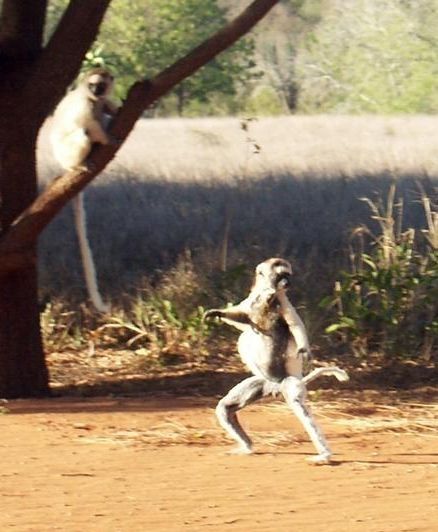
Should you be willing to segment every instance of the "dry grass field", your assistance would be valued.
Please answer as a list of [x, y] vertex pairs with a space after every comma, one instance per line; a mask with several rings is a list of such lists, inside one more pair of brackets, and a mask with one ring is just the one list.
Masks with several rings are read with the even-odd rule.
[[[233, 118], [141, 120], [113, 162], [88, 190], [86, 196], [90, 234], [103, 290], [117, 298], [118, 291], [140, 285], [141, 278], [159, 269], [165, 270], [175, 264], [176, 258], [189, 249], [194, 262], [210, 269], [218, 268], [221, 245], [227, 236], [228, 266], [245, 263], [250, 269], [256, 261], [267, 256], [279, 254], [293, 259], [300, 274], [296, 284], [299, 293], [303, 283], [307, 291], [309, 274], [318, 277], [323, 291], [326, 277], [331, 284], [334, 273], [347, 262], [349, 232], [358, 225], [370, 223], [369, 210], [359, 199], [384, 194], [392, 180], [398, 181], [398, 191], [405, 199], [405, 224], [411, 226], [424, 226], [424, 214], [417, 200], [419, 196], [418, 181], [432, 194], [438, 177], [438, 117], [428, 116], [393, 117], [361, 116], [292, 116], [245, 121]], [[83, 283], [70, 209], [68, 207], [47, 229], [41, 240], [41, 277], [43, 290], [53, 295], [82, 293]], [[47, 141], [48, 123], [41, 133], [39, 149], [39, 165], [42, 184], [56, 175], [58, 170], [51, 157]]]

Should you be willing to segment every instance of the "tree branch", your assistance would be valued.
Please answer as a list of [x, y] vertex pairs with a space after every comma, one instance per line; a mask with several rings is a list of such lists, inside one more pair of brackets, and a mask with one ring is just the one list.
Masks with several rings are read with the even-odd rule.
[[48, 43], [42, 52], [27, 83], [27, 93], [24, 97], [30, 97], [35, 103], [41, 102], [42, 112], [46, 116], [54, 107], [64, 94], [67, 87], [71, 84], [78, 74], [84, 57], [95, 39], [104, 16], [107, 10], [111, 0], [71, 0]]
[[[255, 0], [237, 17], [212, 36], [182, 58], [159, 74], [153, 79], [135, 83], [131, 88], [123, 107], [119, 112], [111, 129], [111, 133], [118, 138], [125, 139], [144, 110], [180, 82], [192, 74], [247, 33], [280, 0]], [[93, 171], [79, 172], [69, 172], [54, 180], [11, 226], [0, 240], [0, 275], [17, 268], [17, 254], [24, 253], [36, 240], [41, 232], [59, 211], [97, 175], [102, 171], [115, 155], [117, 148], [106, 146], [98, 146], [92, 153], [89, 160], [93, 167]], [[8, 260], [8, 256], [14, 256], [14, 260]]]

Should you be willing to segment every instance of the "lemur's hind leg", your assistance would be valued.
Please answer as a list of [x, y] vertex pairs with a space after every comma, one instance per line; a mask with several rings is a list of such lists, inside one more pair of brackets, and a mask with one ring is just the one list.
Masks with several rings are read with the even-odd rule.
[[244, 380], [231, 389], [225, 397], [220, 400], [216, 408], [216, 414], [220, 424], [233, 439], [238, 442], [238, 447], [235, 452], [244, 454], [248, 454], [252, 452], [252, 441], [241, 426], [237, 417], [237, 411], [263, 397], [273, 393], [280, 387], [277, 383], [269, 382], [262, 378], [256, 376], [252, 376]]
[[329, 464], [332, 454], [323, 434], [318, 426], [305, 402], [306, 398], [306, 389], [300, 379], [290, 376], [285, 379], [281, 384], [281, 391], [288, 405], [300, 421], [305, 429], [313, 444], [319, 454], [310, 459], [311, 462], [317, 464]]

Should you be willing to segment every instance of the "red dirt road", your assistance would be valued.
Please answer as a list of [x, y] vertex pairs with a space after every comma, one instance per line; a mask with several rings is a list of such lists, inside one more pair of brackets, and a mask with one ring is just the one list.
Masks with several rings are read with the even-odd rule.
[[7, 406], [9, 413], [0, 416], [0, 478], [0, 530], [31, 531], [175, 532], [186, 531], [238, 532], [261, 531], [389, 532], [438, 531], [438, 441], [435, 420], [428, 405], [399, 404], [395, 408], [360, 401], [332, 405], [320, 402], [313, 407], [336, 455], [337, 464], [332, 466], [310, 466], [305, 460], [313, 451], [301, 429], [283, 405], [278, 403], [255, 405], [244, 412], [240, 418], [256, 441], [258, 453], [250, 456], [227, 455], [231, 446], [214, 420], [214, 399], [148, 398], [132, 399], [113, 398], [91, 399], [56, 399], [44, 401], [12, 401]]

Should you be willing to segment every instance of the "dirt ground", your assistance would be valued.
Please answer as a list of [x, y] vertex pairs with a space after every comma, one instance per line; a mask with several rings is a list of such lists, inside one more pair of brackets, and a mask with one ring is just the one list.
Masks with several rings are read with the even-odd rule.
[[251, 456], [227, 455], [232, 446], [214, 420], [215, 398], [147, 397], [60, 398], [47, 400], [14, 400], [2, 406], [0, 450], [0, 530], [35, 531], [198, 531], [357, 531], [378, 532], [436, 531], [438, 524], [438, 432], [436, 403], [415, 396], [387, 398], [379, 392], [349, 393], [342, 399], [313, 396], [312, 407], [335, 452], [335, 463], [330, 466], [310, 466], [305, 459], [314, 452], [301, 428], [281, 402], [262, 403], [250, 407], [241, 414], [242, 422], [254, 438], [257, 452]]

